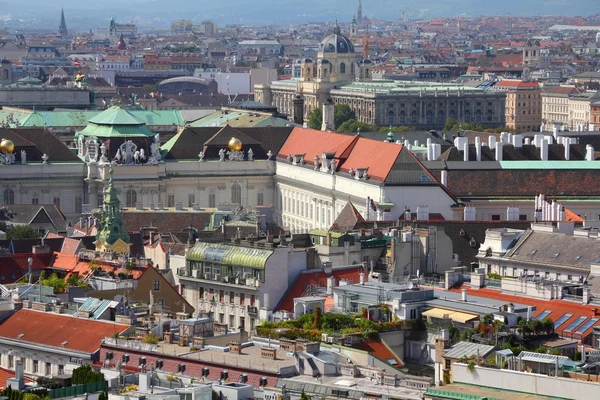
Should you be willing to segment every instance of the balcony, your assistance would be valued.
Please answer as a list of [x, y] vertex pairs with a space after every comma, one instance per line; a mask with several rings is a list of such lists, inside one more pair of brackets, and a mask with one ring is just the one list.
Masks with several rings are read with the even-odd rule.
[[209, 283], [220, 284], [227, 286], [244, 286], [248, 288], [255, 289], [260, 287], [261, 280], [251, 276], [244, 277], [218, 274], [206, 274], [199, 270], [190, 270], [187, 268], [179, 268], [177, 271], [177, 275], [181, 278], [188, 278]]

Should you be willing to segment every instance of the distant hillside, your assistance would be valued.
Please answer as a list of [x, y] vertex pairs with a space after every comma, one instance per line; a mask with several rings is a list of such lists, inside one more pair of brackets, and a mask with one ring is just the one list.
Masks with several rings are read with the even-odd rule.
[[[61, 6], [65, 8], [67, 23], [80, 29], [89, 29], [103, 26], [109, 16], [116, 16], [118, 20], [129, 20], [139, 17], [146, 23], [164, 24], [176, 18], [191, 18], [195, 20], [212, 19], [220, 24], [231, 23], [300, 23], [312, 21], [350, 21], [355, 13], [357, 0], [252, 0], [223, 0], [219, 1], [173, 0], [166, 2], [162, 0], [104, 0], [100, 7], [99, 3], [76, 0], [63, 0], [57, 3], [44, 0], [30, 0], [25, 3], [13, 1], [0, 0], [0, 14], [12, 14], [14, 19], [38, 19], [36, 25], [53, 27], [57, 26]], [[364, 13], [370, 17], [385, 19], [395, 19], [400, 17], [400, 8], [404, 7], [409, 17], [422, 18], [464, 15], [468, 16], [487, 15], [505, 15], [509, 12], [513, 15], [587, 15], [598, 12], [598, 0], [513, 0], [493, 1], [469, 0], [362, 0]]]

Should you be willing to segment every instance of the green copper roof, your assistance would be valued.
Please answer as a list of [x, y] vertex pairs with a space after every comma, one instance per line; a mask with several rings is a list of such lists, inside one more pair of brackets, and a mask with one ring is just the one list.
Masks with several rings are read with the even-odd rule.
[[94, 136], [100, 138], [122, 137], [126, 138], [139, 137], [150, 137], [155, 135], [144, 124], [138, 127], [117, 125], [116, 126], [96, 125], [91, 123], [78, 134], [86, 136]]
[[117, 106], [113, 106], [95, 116], [89, 120], [89, 122], [98, 125], [121, 125], [138, 126], [146, 124], [135, 117], [129, 112]]
[[547, 170], [575, 170], [579, 169], [586, 170], [591, 170], [600, 169], [600, 161], [564, 161], [560, 160], [554, 161], [537, 161], [501, 161], [500, 165], [502, 169], [515, 169], [538, 170], [542, 169]]
[[[14, 118], [19, 120], [19, 125], [25, 127], [45, 126], [55, 128], [83, 127], [87, 125], [89, 120], [101, 115], [102, 111], [94, 110], [58, 111], [38, 111], [20, 110], [16, 111], [12, 110], [0, 110], [0, 120], [6, 120], [10, 113], [14, 113]], [[185, 122], [181, 113], [179, 110], [128, 110], [127, 112], [142, 123], [144, 123], [148, 126], [183, 126]]]
[[220, 264], [258, 269], [264, 269], [268, 258], [273, 254], [273, 250], [261, 249], [229, 245], [225, 244], [218, 244], [199, 242], [189, 250], [186, 259], [192, 261], [208, 261]]

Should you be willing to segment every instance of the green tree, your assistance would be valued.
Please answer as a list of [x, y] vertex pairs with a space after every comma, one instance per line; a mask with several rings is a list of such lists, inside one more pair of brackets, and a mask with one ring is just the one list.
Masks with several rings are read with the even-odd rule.
[[153, 332], [149, 332], [142, 340], [142, 342], [149, 344], [157, 344], [159, 343], [159, 339], [157, 335]]
[[552, 334], [554, 331], [554, 321], [550, 318], [546, 317], [541, 321], [542, 325], [542, 330], [548, 335]]
[[300, 400], [311, 400], [311, 396], [308, 396], [304, 391], [304, 389], [302, 389], [301, 393]]
[[45, 279], [41, 278], [42, 280], [43, 285], [46, 286], [53, 287], [55, 293], [64, 293], [66, 288], [66, 283], [64, 279], [59, 277], [56, 273], [53, 273], [49, 278]]
[[309, 112], [307, 115], [307, 122], [309, 127], [313, 129], [316, 129], [320, 130], [322, 125], [322, 110], [318, 107]]
[[76, 274], [73, 274], [68, 277], [66, 282], [67, 286], [71, 287], [80, 286], [88, 286], [82, 281], [80, 276]]
[[410, 132], [412, 129], [410, 127], [406, 126], [393, 126], [389, 127], [381, 127], [379, 130], [379, 132], [383, 133], [387, 133], [391, 131], [394, 132]]
[[150, 84], [143, 85], [142, 89], [148, 93], [154, 93], [158, 91], [158, 89], [156, 85], [151, 84]]
[[31, 239], [40, 238], [41, 236], [39, 232], [28, 225], [19, 225], [13, 227], [6, 232], [8, 240]]
[[348, 105], [344, 104], [336, 104], [334, 107], [334, 116], [335, 126], [338, 127], [344, 123], [349, 120], [355, 120], [356, 116], [354, 112]]
[[344, 133], [356, 133], [360, 130], [362, 132], [372, 132], [377, 130], [374, 126], [352, 119], [346, 121], [335, 129], [339, 132]]
[[322, 317], [321, 319], [322, 314], [321, 309], [320, 307], [316, 307], [313, 314], [313, 328], [316, 329], [320, 329], [322, 322]]

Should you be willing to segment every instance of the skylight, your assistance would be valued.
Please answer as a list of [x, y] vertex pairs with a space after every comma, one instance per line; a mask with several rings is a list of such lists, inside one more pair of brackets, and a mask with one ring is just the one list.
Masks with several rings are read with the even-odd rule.
[[65, 345], [69, 342], [67, 341], [63, 341], [62, 343], [61, 341], [61, 346], [67, 346]]
[[530, 253], [531, 256], [535, 255], [537, 251], [538, 250], [532, 250]]
[[561, 254], [559, 253], [554, 253], [553, 256], [553, 258], [559, 258], [557, 257]]
[[579, 255], [575, 257], [575, 261], [579, 261], [581, 257], [580, 255]]

